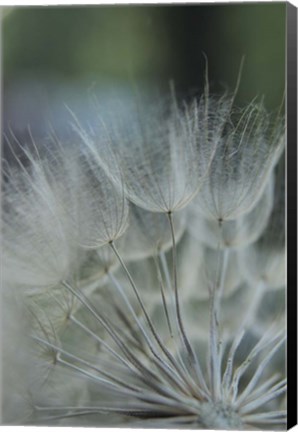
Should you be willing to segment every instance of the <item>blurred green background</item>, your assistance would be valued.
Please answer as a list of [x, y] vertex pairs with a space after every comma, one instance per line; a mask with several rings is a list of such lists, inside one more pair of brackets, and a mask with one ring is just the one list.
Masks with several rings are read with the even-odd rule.
[[204, 84], [205, 54], [208, 58], [210, 83], [215, 91], [225, 88], [234, 89], [242, 56], [246, 58], [237, 100], [243, 104], [257, 95], [264, 95], [267, 108], [274, 109], [280, 104], [285, 84], [285, 62], [286, 2], [278, 3], [253, 3], [198, 5], [182, 5], [62, 7], [18, 7], [5, 10], [2, 29], [3, 43], [3, 63], [4, 109], [8, 107], [8, 122], [14, 115], [14, 111], [21, 108], [15, 94], [29, 82], [55, 82], [71, 84], [78, 90], [78, 82], [89, 87], [93, 83], [107, 88], [133, 82], [139, 86], [152, 85], [162, 89], [168, 86], [169, 80], [173, 79], [179, 92], [186, 95], [193, 91], [201, 91]]

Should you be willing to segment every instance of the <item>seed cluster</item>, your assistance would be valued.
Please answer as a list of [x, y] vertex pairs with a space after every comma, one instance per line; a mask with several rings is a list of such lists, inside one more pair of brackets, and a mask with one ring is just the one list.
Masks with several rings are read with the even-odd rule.
[[[270, 428], [284, 427], [286, 416], [285, 406], [284, 325], [285, 271], [284, 205], [284, 120], [281, 114], [269, 115], [262, 102], [254, 101], [240, 109], [235, 107], [234, 96], [212, 97], [207, 86], [203, 97], [180, 103], [173, 92], [166, 100], [138, 101], [124, 116], [114, 115], [107, 121], [98, 114], [98, 124], [83, 128], [75, 114], [71, 112], [72, 139], [64, 143], [53, 134], [40, 142], [20, 143], [12, 132], [6, 141], [15, 157], [13, 164], [4, 160], [3, 227], [5, 299], [9, 316], [21, 317], [15, 327], [7, 323], [7, 350], [3, 368], [10, 364], [16, 372], [5, 377], [4, 386], [9, 390], [4, 401], [4, 416], [7, 423], [114, 425], [225, 429]], [[18, 394], [19, 408], [12, 413], [9, 407]], [[22, 152], [22, 159], [17, 155], [16, 148]]]

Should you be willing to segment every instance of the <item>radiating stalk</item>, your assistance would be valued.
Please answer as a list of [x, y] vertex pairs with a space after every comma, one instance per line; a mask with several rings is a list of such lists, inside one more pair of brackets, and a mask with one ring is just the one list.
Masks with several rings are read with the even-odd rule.
[[197, 368], [198, 362], [196, 356], [188, 339], [184, 328], [181, 316], [180, 307], [178, 288], [177, 269], [177, 261], [176, 244], [174, 227], [172, 211], [167, 213], [170, 225], [172, 241], [172, 252], [173, 272], [173, 276], [174, 290], [175, 298], [176, 312], [178, 323], [179, 328], [182, 336], [183, 342], [186, 348], [189, 358], [190, 364], [195, 372], [197, 372]]
[[[163, 352], [170, 362], [174, 367], [176, 372], [180, 375], [176, 376], [182, 379], [183, 384], [187, 383], [190, 387], [190, 391], [193, 391], [192, 387], [189, 383], [187, 378], [184, 373], [181, 369], [172, 355], [166, 348], [160, 339], [147, 312], [140, 296], [137, 288], [131, 275], [113, 242], [109, 244], [117, 257], [131, 285], [139, 303], [143, 312], [150, 329], [157, 343]], [[153, 348], [149, 346], [152, 353], [160, 362], [162, 362], [163, 366], [168, 368], [172, 376], [173, 370], [167, 364], [163, 362], [163, 361]], [[164, 370], [165, 374], [167, 372]], [[176, 380], [176, 385], [178, 384]], [[193, 354], [195, 359], [194, 352]]]
[[169, 315], [167, 303], [165, 294], [164, 290], [164, 286], [160, 268], [157, 258], [158, 257], [154, 257], [154, 261], [156, 269], [158, 279], [160, 288], [160, 291], [162, 299], [163, 307], [165, 315], [168, 328], [169, 330], [170, 336], [173, 340], [173, 333]]

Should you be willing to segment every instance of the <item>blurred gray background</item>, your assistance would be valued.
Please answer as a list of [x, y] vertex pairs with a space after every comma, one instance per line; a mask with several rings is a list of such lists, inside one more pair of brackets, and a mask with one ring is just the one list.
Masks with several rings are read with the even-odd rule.
[[237, 99], [238, 104], [244, 104], [257, 95], [264, 95], [266, 107], [271, 110], [280, 105], [285, 85], [285, 38], [286, 3], [180, 5], [63, 7], [29, 7], [3, 8], [4, 14], [2, 29], [3, 43], [3, 111], [4, 128], [10, 127], [18, 134], [25, 134], [29, 124], [35, 135], [43, 134], [50, 123], [63, 130], [68, 122], [65, 104], [69, 106], [81, 117], [92, 122], [93, 113], [89, 103], [94, 94], [103, 108], [113, 93], [122, 98], [130, 97], [134, 86], [140, 89], [156, 88], [161, 92], [168, 87], [170, 80], [174, 80], [178, 94], [186, 98], [195, 92], [201, 93], [204, 83], [205, 60], [203, 53], [207, 55], [211, 88], [215, 92], [228, 88], [232, 90], [235, 86], [242, 56], [246, 57]]

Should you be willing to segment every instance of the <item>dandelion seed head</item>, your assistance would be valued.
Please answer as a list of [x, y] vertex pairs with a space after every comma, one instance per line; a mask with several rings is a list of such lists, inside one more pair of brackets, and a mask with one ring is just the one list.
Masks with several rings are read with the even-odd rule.
[[200, 422], [205, 428], [216, 429], [226, 429], [228, 430], [243, 429], [243, 423], [240, 416], [233, 410], [230, 406], [220, 402], [215, 404], [213, 403], [207, 402], [202, 404], [200, 408]]
[[182, 427], [219, 429], [278, 428], [285, 425], [284, 395], [286, 390], [284, 363], [285, 337], [282, 309], [268, 313], [266, 301], [276, 302], [282, 289], [284, 234], [275, 238], [271, 229], [284, 230], [284, 214], [280, 210], [284, 194], [278, 162], [284, 143], [283, 119], [271, 121], [262, 103], [255, 101], [238, 111], [231, 96], [211, 97], [206, 83], [205, 94], [184, 104], [177, 101], [173, 91], [170, 100], [134, 107], [124, 119], [117, 116], [106, 123], [100, 118], [100, 127], [83, 128], [72, 113], [76, 145], [69, 146], [52, 136], [54, 143], [42, 157], [34, 141], [32, 150], [22, 149], [30, 164], [27, 168], [17, 159], [18, 169], [8, 168], [3, 217], [7, 288], [25, 286], [22, 296], [30, 329], [29, 360], [26, 364], [27, 384], [32, 404], [31, 422], [44, 424], [71, 424], [81, 418], [88, 424], [121, 424], [166, 427]]

